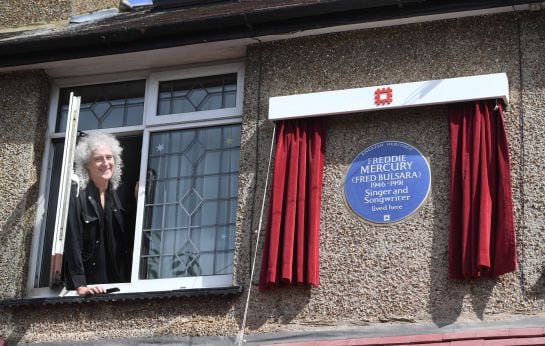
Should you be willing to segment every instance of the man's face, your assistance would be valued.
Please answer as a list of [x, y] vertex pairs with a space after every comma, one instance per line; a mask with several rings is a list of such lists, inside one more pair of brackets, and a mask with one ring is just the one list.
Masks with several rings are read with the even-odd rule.
[[89, 172], [90, 179], [98, 186], [100, 185], [107, 184], [113, 175], [115, 167], [115, 163], [113, 154], [111, 149], [107, 146], [101, 146], [93, 151], [90, 159], [87, 165]]

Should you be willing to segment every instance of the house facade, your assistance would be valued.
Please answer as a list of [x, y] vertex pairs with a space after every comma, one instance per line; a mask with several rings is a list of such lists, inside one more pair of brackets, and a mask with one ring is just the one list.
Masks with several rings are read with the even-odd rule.
[[[8, 342], [142, 341], [147, 342], [257, 343], [306, 342], [358, 339], [360, 343], [396, 343], [387, 337], [433, 336], [435, 341], [482, 338], [485, 332], [497, 339], [518, 333], [530, 342], [545, 336], [543, 262], [545, 251], [542, 160], [545, 99], [545, 7], [541, 1], [492, 2], [388, 1], [381, 2], [335, 1], [160, 1], [141, 5], [100, 0], [91, 6], [75, 0], [14, 2], [0, 9], [0, 241], [0, 337]], [[69, 93], [81, 94], [80, 130], [114, 133], [123, 142], [127, 190], [137, 185], [131, 283], [114, 284], [121, 292], [87, 299], [49, 287], [49, 266]], [[507, 141], [517, 270], [490, 278], [449, 279], [449, 256], [452, 203], [450, 104], [467, 100], [484, 90], [484, 97], [502, 107]], [[263, 289], [258, 288], [264, 248], [270, 245], [271, 203], [279, 122], [296, 119], [326, 120], [319, 214], [318, 270], [314, 284], [288, 285], [282, 280]], [[368, 219], [347, 200], [348, 172], [365, 150], [386, 142], [400, 142], [418, 150], [429, 166], [429, 181], [418, 180], [417, 187], [427, 189], [419, 204], [394, 222]], [[396, 104], [405, 90], [415, 93], [402, 104]], [[426, 94], [444, 87], [443, 94], [428, 100]], [[482, 77], [490, 83], [472, 90]], [[450, 83], [468, 77], [459, 87]], [[505, 85], [490, 77], [500, 75]], [[501, 94], [488, 92], [498, 86]]]

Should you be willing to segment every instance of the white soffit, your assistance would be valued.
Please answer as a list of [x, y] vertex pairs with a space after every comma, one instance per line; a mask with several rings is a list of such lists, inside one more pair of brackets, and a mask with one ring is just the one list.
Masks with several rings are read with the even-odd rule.
[[425, 81], [340, 90], [294, 95], [273, 97], [269, 98], [269, 120], [276, 120], [350, 113], [392, 109], [486, 99], [502, 98], [507, 105], [509, 101], [508, 79], [505, 73], [498, 73], [484, 75]]

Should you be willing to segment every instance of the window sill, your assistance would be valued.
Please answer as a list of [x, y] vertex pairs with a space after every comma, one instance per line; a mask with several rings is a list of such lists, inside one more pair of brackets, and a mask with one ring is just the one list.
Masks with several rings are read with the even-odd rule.
[[173, 299], [183, 297], [208, 296], [210, 295], [229, 296], [236, 296], [242, 293], [242, 286], [231, 286], [229, 287], [207, 288], [190, 289], [156, 292], [126, 293], [116, 293], [86, 297], [73, 296], [65, 297], [26, 298], [4, 300], [0, 302], [0, 307], [40, 306], [46, 305], [75, 304], [101, 302], [128, 301], [147, 300], [152, 300]]

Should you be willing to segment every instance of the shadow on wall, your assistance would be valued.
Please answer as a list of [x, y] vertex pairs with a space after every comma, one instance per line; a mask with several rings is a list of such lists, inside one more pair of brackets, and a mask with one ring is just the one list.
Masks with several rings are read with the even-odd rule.
[[[257, 286], [253, 286], [252, 290], [246, 322], [246, 335], [252, 330], [257, 330], [267, 323], [278, 323], [284, 325], [290, 324], [301, 312], [307, 308], [311, 297], [311, 288], [306, 286], [291, 286], [277, 287], [264, 291], [259, 291]], [[236, 315], [237, 322], [240, 328], [243, 322], [246, 295], [244, 295], [244, 301], [241, 301], [241, 306]]]
[[[30, 226], [24, 222], [30, 219], [24, 214], [33, 208], [32, 204], [37, 200], [37, 194], [38, 184], [34, 183], [21, 195], [22, 197], [6, 219], [0, 226], [0, 244], [9, 247], [12, 251], [20, 253], [23, 263], [13, 263], [14, 258], [4, 258], [1, 264], [5, 267], [0, 268], [0, 271], [5, 274], [11, 273], [11, 279], [0, 286], [0, 299], [8, 299], [17, 298], [11, 292], [15, 287], [15, 295], [20, 295], [23, 289], [26, 285], [26, 271], [30, 250], [26, 245], [30, 243], [26, 238], [32, 235], [31, 231], [23, 229]], [[16, 273], [20, 275], [15, 276], [14, 270], [24, 270], [24, 273]], [[14, 281], [17, 277], [21, 281]], [[12, 284], [12, 287], [7, 286]]]
[[[0, 299], [12, 299], [17, 298], [22, 295], [27, 279], [26, 271], [30, 254], [30, 250], [27, 245], [31, 242], [26, 238], [32, 236], [31, 228], [25, 231], [23, 236], [16, 233], [23, 233], [24, 228], [29, 226], [24, 222], [28, 217], [24, 215], [33, 208], [32, 204], [37, 200], [37, 195], [38, 183], [33, 183], [22, 196], [27, 197], [21, 198], [8, 217], [0, 226], [0, 244], [7, 246], [13, 251], [20, 251], [20, 255], [21, 263], [14, 262], [14, 258], [4, 259], [0, 271], [5, 275], [9, 275], [12, 280], [6, 280], [0, 287]], [[28, 326], [18, 326], [19, 330], [14, 330], [12, 325], [11, 329], [0, 330], [5, 335], [0, 335], [0, 346], [7, 345], [8, 340], [12, 344], [17, 344], [28, 328]], [[13, 321], [13, 310], [6, 308], [0, 310], [0, 324], [6, 329]]]
[[[535, 296], [537, 298], [541, 299], [545, 298], [545, 289], [544, 291], [545, 285], [545, 268], [543, 268], [540, 276], [536, 282], [531, 287], [531, 291]], [[523, 269], [518, 269], [521, 270]]]

